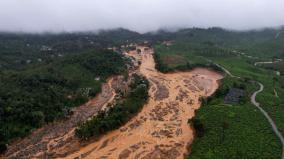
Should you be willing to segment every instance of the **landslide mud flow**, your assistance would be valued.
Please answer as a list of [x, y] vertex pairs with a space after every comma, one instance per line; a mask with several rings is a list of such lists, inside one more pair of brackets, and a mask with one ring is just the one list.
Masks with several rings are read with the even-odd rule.
[[114, 89], [120, 84], [116, 78], [109, 79], [107, 83], [103, 85], [102, 93], [88, 103], [73, 110], [74, 114], [67, 120], [51, 124], [35, 131], [27, 137], [10, 145], [8, 150], [4, 157], [16, 159], [23, 158], [63, 158], [78, 159], [82, 158], [97, 159], [124, 159], [128, 158], [135, 159], [158, 159], [156, 158], [167, 159], [184, 158], [184, 154], [188, 154], [188, 148], [193, 140], [193, 131], [187, 122], [194, 116], [194, 111], [200, 107], [199, 97], [211, 95], [218, 87], [218, 80], [222, 78], [220, 74], [204, 69], [199, 68], [189, 72], [181, 72], [165, 74], [155, 71], [155, 63], [152, 55], [154, 50], [143, 47], [137, 47], [143, 51], [139, 54], [135, 51], [129, 51], [126, 55], [136, 58], [136, 65], [140, 60], [141, 64], [136, 71], [147, 77], [151, 85], [149, 91], [150, 98], [147, 104], [143, 108], [141, 112], [121, 128], [104, 135], [98, 140], [94, 139], [84, 142], [75, 137], [74, 132], [78, 122], [87, 120], [114, 100], [115, 94]]
[[149, 102], [144, 106], [141, 112], [125, 125], [118, 130], [113, 131], [101, 137], [99, 140], [82, 147], [76, 152], [65, 157], [68, 158], [110, 159], [125, 159], [127, 158], [136, 159], [140, 158], [145, 159], [157, 159], [155, 158], [167, 159], [184, 158], [184, 156], [188, 151], [187, 147], [193, 142], [193, 131], [187, 122], [189, 118], [194, 117], [194, 111], [200, 107], [199, 97], [211, 95], [218, 87], [218, 80], [222, 78], [220, 74], [204, 69], [199, 68], [189, 72], [183, 72], [164, 74], [156, 71], [153, 56], [152, 57], [153, 50], [142, 47], [138, 47], [143, 51], [140, 55], [135, 51], [130, 52], [127, 54], [142, 62], [138, 72], [147, 77], [151, 84], [149, 92], [150, 96]]

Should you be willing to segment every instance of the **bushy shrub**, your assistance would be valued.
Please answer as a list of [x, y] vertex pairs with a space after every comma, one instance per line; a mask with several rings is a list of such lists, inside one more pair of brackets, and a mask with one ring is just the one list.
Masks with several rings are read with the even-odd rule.
[[193, 126], [197, 137], [203, 137], [205, 132], [205, 129], [203, 124], [200, 119], [193, 118], [191, 121], [191, 122]]
[[4, 142], [0, 142], [0, 154], [4, 153], [7, 149], [7, 147], [5, 143]]

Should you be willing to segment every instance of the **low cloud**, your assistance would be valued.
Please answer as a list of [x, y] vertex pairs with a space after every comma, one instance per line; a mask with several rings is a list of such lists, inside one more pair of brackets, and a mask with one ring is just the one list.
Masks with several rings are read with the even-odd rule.
[[0, 0], [0, 31], [45, 32], [45, 31], [58, 32], [65, 31], [69, 32], [76, 31], [95, 31], [101, 29], [109, 29], [121, 27], [137, 31], [142, 33], [163, 28], [171, 29], [189, 27], [208, 27], [217, 26], [226, 28], [239, 30], [254, 29], [265, 27], [274, 27], [283, 25], [284, 21], [284, 11], [283, 13], [284, 4], [284, 0], [191, 0], [102, 0]]

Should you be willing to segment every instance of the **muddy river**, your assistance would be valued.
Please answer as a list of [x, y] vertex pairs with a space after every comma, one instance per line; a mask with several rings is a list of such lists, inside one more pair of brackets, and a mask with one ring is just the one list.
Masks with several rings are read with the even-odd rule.
[[[155, 63], [152, 55], [153, 51], [151, 50], [147, 50], [138, 55], [135, 51], [130, 52], [129, 55], [141, 61], [141, 65], [139, 69], [140, 73], [147, 77], [151, 84], [150, 91], [149, 89], [150, 98], [149, 102], [145, 105], [140, 113], [125, 125], [118, 130], [109, 133], [103, 136], [100, 140], [83, 147], [78, 151], [66, 157], [69, 158], [80, 158], [101, 159], [108, 158], [113, 159], [117, 158], [121, 159], [130, 158], [154, 159], [158, 158], [167, 159], [183, 158], [188, 152], [188, 148], [193, 140], [193, 131], [187, 122], [191, 118], [194, 116], [194, 111], [200, 107], [199, 97], [204, 96], [210, 96], [218, 87], [218, 80], [222, 78], [221, 74], [204, 69], [198, 68], [188, 72], [182, 72], [166, 74], [158, 72], [155, 68]], [[143, 46], [140, 50], [144, 50]]]

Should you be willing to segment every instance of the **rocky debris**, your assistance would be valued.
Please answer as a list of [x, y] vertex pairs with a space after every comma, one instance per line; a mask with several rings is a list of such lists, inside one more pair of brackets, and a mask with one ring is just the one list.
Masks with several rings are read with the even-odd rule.
[[[130, 156], [131, 153], [139, 153], [133, 158], [139, 159], [142, 154], [148, 152], [144, 149], [146, 149], [146, 145], [151, 143], [147, 142], [148, 141], [142, 141], [140, 142], [139, 142], [130, 146], [126, 149], [125, 149], [120, 153], [118, 158], [125, 159]], [[141, 148], [143, 148], [142, 151], [142, 152], [137, 151]], [[117, 149], [115, 147], [112, 151], [110, 150], [111, 152]]]
[[141, 143], [137, 143], [139, 144], [135, 144], [131, 146], [130, 145], [130, 149], [133, 151], [131, 152], [134, 152], [140, 148], [141, 147]]
[[167, 109], [163, 108], [162, 107], [161, 105], [157, 105], [157, 107], [156, 105], [154, 109], [151, 109], [153, 110], [149, 113], [150, 117], [150, 120], [155, 120], [164, 121], [163, 117], [167, 115], [169, 112], [165, 110]]
[[81, 154], [81, 159], [82, 159], [86, 157], [91, 153], [96, 150], [97, 147], [92, 148], [89, 152], [88, 150], [86, 153]]
[[192, 81], [192, 84], [197, 87], [201, 92], [202, 90], [203, 92], [204, 88], [200, 81], [198, 81], [195, 77]]
[[156, 71], [155, 70], [147, 68], [146, 69], [152, 72]]
[[169, 149], [164, 147], [163, 145], [163, 147], [159, 145], [158, 145], [156, 146], [155, 146], [154, 150], [151, 152], [145, 155], [142, 159], [175, 159], [179, 156], [182, 154], [178, 151], [178, 149], [180, 146], [169, 148]]
[[182, 102], [184, 101], [184, 99], [189, 97], [188, 93], [189, 94], [190, 93], [186, 90], [180, 89], [179, 92], [178, 96], [176, 96], [176, 100]]
[[165, 121], [167, 116], [171, 115], [170, 116], [170, 121], [172, 121], [177, 120], [180, 109], [178, 107], [178, 102], [171, 102], [164, 104], [160, 103], [154, 107], [150, 113], [149, 112], [150, 120], [152, 120]]
[[187, 88], [193, 92], [197, 92], [198, 91], [196, 87], [190, 84], [189, 85], [185, 85]]
[[156, 91], [156, 87], [152, 87], [151, 90], [151, 92], [155, 92]]
[[176, 133], [175, 131], [176, 136], [178, 136], [182, 134], [182, 130], [183, 129], [180, 128], [176, 129]]
[[169, 129], [165, 129], [163, 130], [155, 131], [151, 134], [153, 137], [162, 138], [162, 137], [173, 138], [174, 133], [170, 130]]
[[129, 127], [130, 130], [137, 128], [145, 121], [143, 120], [136, 120], [130, 124]]
[[102, 145], [98, 148], [101, 149], [107, 146], [109, 141], [108, 139], [104, 141], [103, 141]]
[[190, 100], [186, 103], [189, 105], [193, 105], [194, 104], [194, 100], [192, 99], [188, 99]]
[[21, 151], [17, 153], [10, 157], [8, 157], [12, 159], [16, 159], [20, 158], [23, 159], [27, 159], [32, 157], [32, 154], [36, 154], [42, 151], [46, 151], [47, 149], [47, 142], [43, 142], [39, 143], [33, 146], [29, 146], [23, 149], [25, 151]]
[[108, 151], [111, 152], [112, 152], [116, 150], [118, 148], [114, 148], [110, 150]]
[[132, 129], [136, 129], [137, 128], [147, 120], [147, 118], [143, 116], [141, 116], [140, 119], [137, 119], [130, 124], [129, 125], [128, 127], [124, 127], [120, 128], [120, 132], [131, 131]]
[[[65, 145], [61, 147], [55, 148], [51, 150], [51, 149], [47, 151], [43, 152], [49, 157], [38, 157], [41, 158], [61, 158], [65, 157], [69, 154], [73, 153], [78, 150], [77, 149], [79, 144], [78, 140], [73, 139], [71, 142], [65, 142]], [[58, 152], [59, 149], [62, 150]]]
[[120, 154], [119, 153], [118, 159], [124, 159], [128, 158], [131, 153], [132, 152], [128, 149], [123, 150]]
[[138, 154], [134, 156], [134, 159], [140, 159], [142, 155], [146, 153], [147, 152], [149, 151], [146, 150], [144, 150], [138, 153]]
[[113, 136], [110, 140], [110, 142], [112, 142], [119, 136], [117, 135], [115, 136]]
[[[195, 92], [200, 91], [196, 88], [196, 84], [198, 83], [194, 83], [194, 79], [193, 81], [191, 77], [190, 79], [184, 79], [183, 81], [185, 85], [184, 86], [189, 90], [193, 92]], [[195, 77], [194, 75], [193, 77]]]
[[156, 92], [155, 93], [154, 98], [157, 102], [158, 101], [165, 99], [169, 97], [169, 91], [166, 86], [162, 84], [158, 81], [152, 78], [150, 80], [154, 82], [156, 84], [157, 88]]
[[126, 127], [122, 127], [121, 129], [120, 127], [120, 132], [124, 132], [128, 130], [128, 128]]
[[126, 95], [128, 91], [128, 87], [130, 80], [127, 81], [123, 76], [116, 76], [113, 78], [113, 82], [111, 83], [111, 87], [114, 89], [117, 94], [117, 95], [122, 96]]
[[75, 138], [76, 137], [72, 136], [65, 139], [66, 138], [62, 138], [64, 137], [54, 140], [54, 143], [50, 143], [49, 146], [48, 144], [49, 150], [54, 150], [59, 149], [59, 148], [64, 146], [65, 145], [69, 145], [66, 143], [70, 143], [74, 142]]
[[147, 122], [147, 117], [143, 116], [142, 116], [139, 118], [145, 122], [146, 120]]
[[174, 88], [177, 89], [181, 88], [181, 86], [179, 85]]

